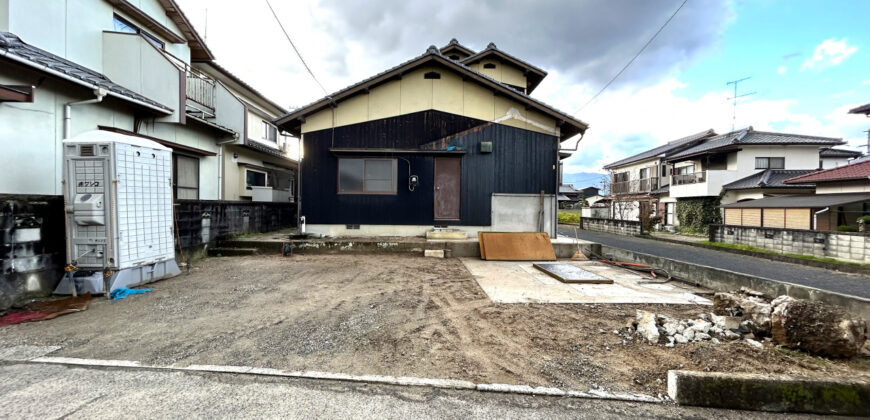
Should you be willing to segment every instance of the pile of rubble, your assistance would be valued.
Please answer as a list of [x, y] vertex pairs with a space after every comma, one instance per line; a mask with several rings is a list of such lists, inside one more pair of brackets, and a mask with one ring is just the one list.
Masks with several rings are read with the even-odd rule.
[[781, 296], [771, 301], [759, 293], [746, 290], [735, 292], [714, 294], [713, 313], [700, 314], [697, 318], [682, 320], [638, 309], [632, 328], [636, 334], [651, 343], [672, 347], [678, 344], [706, 341], [717, 344], [724, 340], [741, 340], [754, 347], [761, 349], [764, 341], [790, 348], [803, 350], [813, 354], [832, 357], [852, 357], [867, 351], [867, 325], [863, 319], [855, 317], [841, 309], [824, 303], [793, 299], [787, 296]]

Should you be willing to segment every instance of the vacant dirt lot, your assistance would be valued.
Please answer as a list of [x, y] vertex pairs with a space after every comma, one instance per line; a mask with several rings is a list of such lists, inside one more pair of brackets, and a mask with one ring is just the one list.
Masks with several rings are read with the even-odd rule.
[[149, 363], [242, 365], [293, 370], [316, 370], [358, 374], [379, 374], [464, 379], [480, 382], [513, 383], [579, 388], [599, 387], [664, 394], [667, 369], [758, 372], [816, 375], [867, 374], [870, 370], [869, 360], [831, 361], [773, 347], [757, 350], [741, 342], [685, 344], [670, 349], [625, 338], [625, 328], [639, 308], [679, 317], [696, 316], [710, 307], [657, 305], [493, 304], [458, 259], [437, 259], [392, 255], [311, 255], [284, 258], [277, 256], [211, 258], [201, 262], [191, 274], [152, 284], [153, 292], [113, 302], [97, 297], [88, 311], [43, 322], [0, 328], [0, 347], [24, 344], [64, 346], [56, 355], [74, 357], [135, 360]]

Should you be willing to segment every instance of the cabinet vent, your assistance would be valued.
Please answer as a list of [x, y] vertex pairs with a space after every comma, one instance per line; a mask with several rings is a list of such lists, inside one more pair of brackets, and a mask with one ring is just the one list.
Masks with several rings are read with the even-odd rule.
[[80, 156], [95, 156], [94, 151], [94, 146], [92, 145], [83, 145], [81, 146], [80, 147]]

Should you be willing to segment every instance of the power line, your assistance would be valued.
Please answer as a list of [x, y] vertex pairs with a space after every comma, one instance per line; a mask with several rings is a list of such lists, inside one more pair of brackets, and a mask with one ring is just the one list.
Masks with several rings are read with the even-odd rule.
[[265, 0], [267, 5], [279, 26], [298, 57], [307, 71], [324, 93], [324, 94], [328, 96], [328, 92], [316, 77], [305, 61], [300, 52], [297, 48], [272, 7], [269, 0]]
[[673, 13], [655, 33], [621, 70], [597, 93], [586, 103], [574, 113], [575, 115], [584, 109], [590, 104], [610, 86], [638, 57], [656, 38], [689, 0], [684, 0], [680, 5]]

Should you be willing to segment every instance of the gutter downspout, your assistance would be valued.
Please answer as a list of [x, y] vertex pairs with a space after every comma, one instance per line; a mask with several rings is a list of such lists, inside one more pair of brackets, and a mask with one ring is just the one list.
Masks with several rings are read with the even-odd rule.
[[69, 139], [71, 135], [71, 112], [72, 106], [79, 105], [98, 103], [102, 102], [102, 100], [108, 93], [105, 88], [99, 87], [101, 88], [94, 89], [93, 93], [97, 98], [86, 100], [73, 102], [69, 102], [64, 105], [63, 137], [64, 140]]
[[813, 219], [813, 230], [817, 230], [817, 218], [819, 214], [826, 212], [830, 210], [830, 207], [828, 207], [816, 212], [814, 212]]
[[553, 220], [554, 238], [558, 238], [558, 205], [559, 187], [561, 184], [561, 172], [560, 168], [561, 160], [560, 152], [566, 151], [567, 152], [574, 152], [578, 150], [580, 141], [582, 140], [585, 135], [585, 131], [583, 131], [577, 140], [573, 149], [561, 149], [561, 143], [557, 136], [556, 140], [557, 144], [556, 151], [556, 172], [555, 176], [556, 180], [554, 199]]

